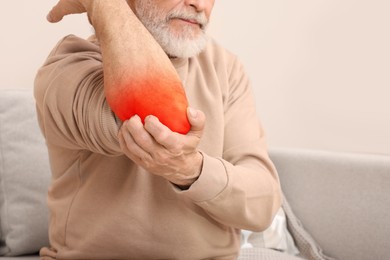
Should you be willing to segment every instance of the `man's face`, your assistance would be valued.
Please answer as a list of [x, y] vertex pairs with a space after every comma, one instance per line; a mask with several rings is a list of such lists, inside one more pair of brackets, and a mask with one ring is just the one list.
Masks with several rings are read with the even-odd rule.
[[207, 36], [205, 32], [211, 12], [214, 4], [214, 0], [134, 0], [134, 11], [140, 20], [151, 33], [167, 54], [172, 57], [190, 57], [196, 55], [203, 50], [207, 42]]

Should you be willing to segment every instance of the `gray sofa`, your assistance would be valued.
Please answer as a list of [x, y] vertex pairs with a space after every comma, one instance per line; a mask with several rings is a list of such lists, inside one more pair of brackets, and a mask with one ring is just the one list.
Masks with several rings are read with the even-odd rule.
[[[272, 148], [269, 153], [278, 170], [285, 198], [284, 209], [286, 213], [288, 227], [295, 240], [297, 247], [303, 252], [302, 257], [309, 259], [328, 259], [323, 255], [342, 260], [380, 260], [390, 259], [390, 197], [390, 156], [369, 154], [344, 153], [328, 151], [279, 148]], [[50, 178], [48, 160], [43, 141], [36, 123], [34, 104], [31, 89], [0, 89], [0, 239], [0, 255], [10, 252], [11, 244], [16, 245], [13, 254], [17, 255], [31, 253], [32, 256], [0, 257], [0, 260], [13, 259], [39, 259], [32, 252], [47, 242], [47, 211], [45, 203], [45, 196]], [[264, 253], [260, 248], [242, 249], [240, 259], [279, 259], [277, 252]], [[16, 232], [10, 232], [15, 226]]]
[[272, 158], [278, 169], [281, 180], [283, 190], [295, 214], [305, 228], [322, 248], [326, 254], [341, 260], [383, 260], [390, 259], [390, 156], [366, 154], [342, 153], [319, 151], [280, 149], [272, 151]]

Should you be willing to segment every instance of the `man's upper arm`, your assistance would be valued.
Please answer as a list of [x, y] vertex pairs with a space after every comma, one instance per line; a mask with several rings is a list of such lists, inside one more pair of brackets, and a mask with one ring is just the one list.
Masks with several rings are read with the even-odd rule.
[[47, 141], [53, 144], [70, 149], [86, 149], [94, 152], [115, 155], [120, 153], [117, 136], [118, 126], [115, 116], [107, 104], [104, 93], [104, 82], [101, 55], [99, 48], [96, 44], [73, 36], [68, 36], [57, 45], [50, 55], [46, 62], [38, 72], [35, 82], [35, 95], [37, 102], [38, 113], [43, 131]]

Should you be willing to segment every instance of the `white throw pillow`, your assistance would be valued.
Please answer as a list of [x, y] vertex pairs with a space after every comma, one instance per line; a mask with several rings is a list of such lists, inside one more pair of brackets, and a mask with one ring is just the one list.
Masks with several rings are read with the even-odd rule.
[[36, 253], [43, 246], [48, 246], [48, 211], [46, 203], [46, 197], [50, 179], [50, 171], [47, 150], [43, 137], [38, 126], [32, 89], [0, 89], [0, 255], [14, 256], [24, 254]]
[[245, 230], [240, 231], [242, 235], [241, 244], [241, 249], [254, 248], [263, 248], [272, 249], [292, 255], [298, 255], [299, 251], [295, 245], [294, 240], [287, 227], [287, 220], [286, 215], [283, 209], [284, 208], [280, 208], [277, 213], [270, 227], [262, 232], [256, 232]]

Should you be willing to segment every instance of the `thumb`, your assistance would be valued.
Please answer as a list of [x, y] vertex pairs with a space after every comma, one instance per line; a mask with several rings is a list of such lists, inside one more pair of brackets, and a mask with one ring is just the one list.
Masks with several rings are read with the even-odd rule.
[[52, 23], [56, 23], [60, 21], [64, 18], [64, 16], [72, 14], [78, 14], [86, 12], [86, 10], [82, 4], [80, 2], [76, 1], [71, 1], [59, 0], [57, 4], [52, 8], [46, 17], [48, 21]]
[[53, 7], [47, 15], [46, 18], [50, 23], [56, 23], [62, 20], [63, 19], [63, 15], [58, 14], [56, 7], [57, 6]]
[[187, 115], [189, 122], [191, 126], [190, 130], [188, 134], [193, 135], [195, 135], [201, 138], [205, 124], [205, 122], [206, 118], [204, 113], [200, 110], [195, 109], [190, 107], [188, 107], [187, 110]]

